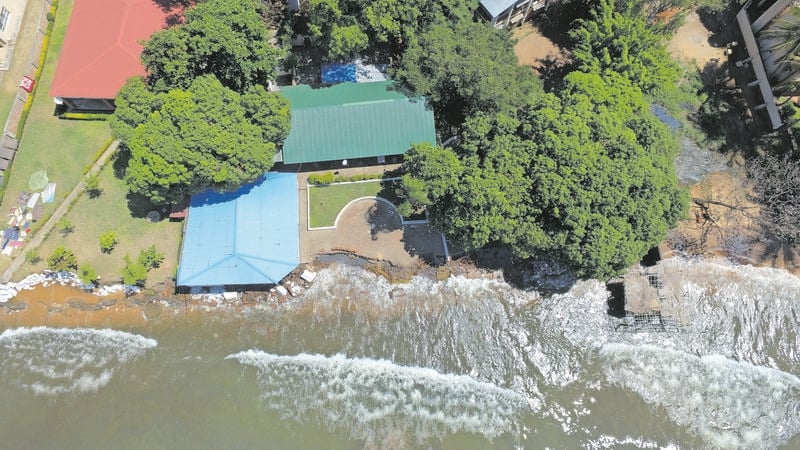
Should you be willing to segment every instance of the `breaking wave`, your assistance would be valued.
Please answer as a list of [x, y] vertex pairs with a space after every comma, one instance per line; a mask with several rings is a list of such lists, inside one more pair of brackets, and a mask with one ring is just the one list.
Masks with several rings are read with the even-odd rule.
[[109, 383], [121, 365], [144, 354], [147, 349], [155, 348], [157, 341], [142, 336], [109, 329], [76, 329], [35, 327], [4, 330], [0, 336], [0, 358], [2, 362], [0, 372], [5, 378], [38, 395], [78, 394], [96, 392]]
[[688, 427], [713, 446], [721, 448], [772, 448], [783, 444], [800, 431], [800, 379], [785, 372], [731, 360], [720, 355], [696, 356], [683, 352], [647, 345], [608, 344], [601, 349], [600, 356], [608, 381], [638, 393], [648, 404], [663, 408], [675, 423]]
[[407, 436], [414, 436], [419, 442], [453, 433], [463, 432], [481, 434], [490, 440], [507, 433], [515, 433], [520, 416], [529, 409], [525, 397], [513, 391], [463, 375], [442, 374], [431, 369], [401, 366], [385, 360], [380, 360], [304, 354], [293, 356], [281, 356], [254, 350], [250, 350], [227, 356], [245, 365], [256, 367], [265, 405], [298, 422], [313, 421], [330, 429], [349, 431], [354, 439], [382, 440], [399, 432]]

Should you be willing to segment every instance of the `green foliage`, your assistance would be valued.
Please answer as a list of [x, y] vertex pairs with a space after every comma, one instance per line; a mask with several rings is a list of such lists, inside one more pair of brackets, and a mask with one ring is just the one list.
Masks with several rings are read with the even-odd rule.
[[139, 262], [132, 262], [128, 256], [126, 255], [123, 259], [125, 263], [121, 275], [123, 284], [133, 286], [144, 286], [147, 278], [147, 268]]
[[773, 86], [780, 95], [795, 95], [800, 94], [800, 6], [790, 6], [790, 14], [785, 18], [775, 20], [768, 28], [762, 31], [762, 35], [774, 40], [768, 54], [772, 55], [777, 63], [777, 68], [774, 75]]
[[667, 51], [664, 43], [665, 37], [657, 33], [655, 27], [649, 27], [644, 18], [628, 9], [622, 12], [615, 11], [614, 0], [601, 0], [593, 12], [593, 20], [580, 20], [577, 28], [569, 33], [574, 42], [573, 57], [581, 71], [605, 74], [610, 71], [621, 74], [647, 94], [660, 88], [673, 86], [680, 76], [680, 70]]
[[154, 268], [158, 268], [163, 261], [165, 257], [162, 253], [159, 253], [154, 245], [144, 250], [141, 251], [137, 260], [137, 262], [148, 270], [148, 271]]
[[62, 246], [58, 246], [53, 252], [48, 259], [48, 266], [51, 271], [67, 271], [77, 269], [78, 265], [74, 253]]
[[453, 25], [461, 21], [470, 21], [477, 4], [477, 0], [445, 0], [439, 1], [417, 0], [309, 0], [303, 2], [303, 10], [308, 22], [308, 31], [312, 35], [325, 56], [336, 58], [352, 55], [366, 48], [389, 48], [390, 53], [399, 55], [421, 34], [431, 28], [434, 24]]
[[435, 25], [409, 46], [394, 77], [418, 93], [430, 96], [437, 118], [453, 127], [459, 127], [466, 117], [478, 112], [493, 113], [512, 110], [523, 105], [530, 95], [541, 92], [540, 84], [530, 70], [519, 65], [507, 32], [496, 29], [489, 24], [466, 21], [458, 24], [454, 27], [446, 24]]
[[65, 236], [74, 231], [74, 226], [72, 222], [66, 217], [62, 217], [57, 223], [56, 225], [62, 235]]
[[664, 238], [668, 230], [686, 212], [687, 196], [678, 186], [673, 164], [676, 145], [665, 126], [651, 115], [640, 91], [624, 78], [612, 73], [605, 76], [575, 72], [566, 77], [560, 96], [546, 94], [514, 114], [478, 114], [466, 122], [460, 144], [453, 149], [421, 145], [415, 146], [407, 155], [404, 167], [408, 174], [403, 180], [404, 196], [410, 205], [427, 205], [432, 223], [469, 249], [497, 242], [508, 245], [518, 257], [553, 257], [569, 263], [579, 275], [606, 278], [628, 267]]
[[121, 140], [130, 153], [126, 174], [126, 181], [132, 193], [143, 195], [155, 205], [177, 202], [185, 197], [210, 187], [220, 191], [236, 190], [241, 184], [255, 180], [272, 166], [276, 145], [288, 134], [289, 120], [288, 102], [278, 93], [269, 93], [261, 87], [249, 88], [243, 96], [225, 87], [212, 74], [195, 79], [187, 90], [176, 89], [160, 94], [151, 94], [142, 81], [136, 78], [130, 79], [118, 96], [116, 110], [110, 122], [113, 136]]
[[111, 253], [118, 242], [117, 239], [116, 234], [113, 230], [109, 230], [100, 235], [99, 239], [100, 249], [102, 253]]
[[259, 127], [262, 132], [262, 139], [267, 142], [280, 143], [284, 141], [289, 133], [291, 117], [290, 105], [286, 97], [278, 93], [270, 93], [260, 84], [247, 89], [241, 98], [241, 104], [245, 111], [245, 115], [249, 121]]
[[336, 59], [346, 59], [358, 54], [367, 48], [369, 39], [365, 32], [357, 25], [341, 26], [334, 24], [331, 31], [331, 35], [328, 50], [330, 57]]
[[111, 115], [107, 113], [82, 113], [66, 112], [59, 115], [59, 119], [74, 120], [100, 121], [106, 121]]
[[41, 261], [41, 257], [39, 252], [37, 248], [33, 248], [26, 251], [25, 256], [25, 261], [30, 264], [36, 264]]
[[321, 174], [315, 173], [310, 174], [307, 179], [308, 183], [316, 185], [325, 185], [330, 184], [334, 182], [334, 178], [335, 176], [333, 172], [326, 172]]
[[97, 279], [97, 273], [95, 269], [88, 264], [84, 264], [79, 268], [78, 275], [80, 280], [82, 284], [87, 285], [93, 284]]
[[205, 0], [186, 10], [184, 23], [155, 33], [145, 44], [141, 59], [147, 70], [147, 83], [160, 93], [175, 88], [187, 89], [197, 77], [207, 74], [214, 74], [223, 85], [238, 92], [244, 92], [248, 87], [258, 84], [264, 84], [273, 77], [279, 60], [283, 55], [283, 51], [269, 43], [270, 35], [262, 15], [265, 3], [258, 0]]
[[86, 191], [89, 195], [90, 198], [97, 198], [102, 194], [103, 190], [100, 186], [100, 181], [98, 175], [94, 174], [86, 178]]

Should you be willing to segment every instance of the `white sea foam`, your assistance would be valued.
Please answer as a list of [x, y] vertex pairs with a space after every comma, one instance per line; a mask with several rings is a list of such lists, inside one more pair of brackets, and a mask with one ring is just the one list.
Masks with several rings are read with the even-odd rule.
[[647, 345], [608, 344], [601, 349], [600, 356], [608, 381], [635, 391], [649, 404], [665, 409], [671, 420], [692, 430], [712, 446], [723, 448], [755, 448], [778, 447], [800, 431], [800, 379], [785, 372], [731, 360], [719, 355], [696, 356], [684, 352]]
[[518, 432], [518, 420], [528, 409], [525, 397], [513, 391], [463, 375], [442, 374], [431, 369], [401, 366], [385, 360], [379, 360], [303, 354], [292, 356], [281, 356], [253, 350], [227, 356], [243, 364], [257, 368], [265, 405], [299, 422], [312, 421], [331, 429], [350, 430], [354, 439], [381, 439], [399, 431], [420, 441], [443, 436], [447, 433], [464, 432], [481, 434], [490, 439], [506, 433]]
[[123, 364], [144, 354], [146, 350], [157, 346], [157, 341], [142, 336], [109, 329], [76, 329], [36, 327], [5, 330], [0, 335], [0, 371], [3, 377], [36, 394], [48, 395], [88, 393], [95, 392], [109, 383], [117, 369]]

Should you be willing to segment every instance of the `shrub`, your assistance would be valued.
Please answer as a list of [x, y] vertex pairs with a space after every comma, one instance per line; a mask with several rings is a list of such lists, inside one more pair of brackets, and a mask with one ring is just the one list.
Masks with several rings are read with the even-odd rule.
[[100, 183], [98, 175], [94, 174], [95, 175], [88, 176], [86, 180], [86, 190], [90, 198], [95, 198], [99, 197], [102, 193], [103, 189], [99, 187], [99, 183]]
[[315, 173], [308, 176], [308, 182], [312, 184], [318, 185], [322, 185], [329, 184], [333, 183], [335, 176], [333, 172], [328, 172], [320, 174]]
[[117, 243], [116, 235], [115, 235], [114, 231], [110, 230], [100, 235], [100, 246], [101, 252], [105, 253], [109, 253], [113, 250]]
[[77, 262], [73, 252], [60, 245], [59, 247], [55, 249], [48, 259], [48, 266], [50, 270], [57, 271], [66, 271], [78, 268], [77, 267]]
[[97, 277], [97, 273], [94, 268], [87, 264], [81, 266], [78, 273], [79, 278], [82, 284], [86, 285], [93, 284]]
[[73, 232], [75, 228], [71, 221], [65, 217], [63, 217], [58, 221], [57, 226], [63, 237]]
[[144, 286], [147, 275], [147, 270], [144, 265], [138, 262], [132, 262], [128, 256], [122, 259], [126, 263], [121, 272], [123, 284], [134, 286]]
[[29, 250], [25, 253], [25, 261], [30, 264], [36, 264], [41, 261], [41, 257], [39, 253], [38, 249], [34, 248]]
[[148, 270], [159, 267], [165, 258], [163, 254], [159, 253], [153, 245], [146, 249], [141, 251], [138, 258], [137, 262]]
[[111, 115], [107, 113], [85, 113], [65, 112], [57, 116], [61, 119], [72, 120], [97, 121], [103, 121], [107, 120]]

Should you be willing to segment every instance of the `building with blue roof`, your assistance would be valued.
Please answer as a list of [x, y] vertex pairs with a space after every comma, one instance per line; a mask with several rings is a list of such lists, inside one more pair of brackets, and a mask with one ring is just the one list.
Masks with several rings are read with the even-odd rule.
[[547, 6], [557, 0], [481, 0], [479, 6], [478, 11], [486, 20], [491, 22], [495, 26], [501, 28], [524, 22], [531, 13]]
[[299, 265], [299, 216], [297, 194], [297, 179], [296, 174], [269, 172], [255, 182], [244, 185], [235, 192], [221, 193], [208, 190], [197, 194], [192, 197], [189, 207], [176, 284], [180, 287], [205, 287], [209, 286], [250, 287], [276, 284]]

